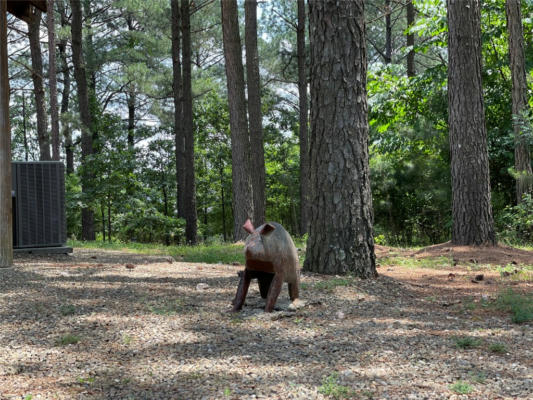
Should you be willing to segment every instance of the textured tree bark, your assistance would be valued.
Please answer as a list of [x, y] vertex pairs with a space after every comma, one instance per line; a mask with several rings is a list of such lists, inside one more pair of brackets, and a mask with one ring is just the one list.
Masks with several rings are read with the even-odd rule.
[[27, 119], [26, 110], [26, 104], [25, 95], [23, 91], [22, 96], [22, 108], [23, 128], [23, 141], [25, 152], [25, 161], [27, 162], [29, 159], [29, 151], [27, 134], [27, 130], [26, 117]]
[[368, 160], [368, 129], [366, 83], [366, 55], [364, 9], [364, 0], [337, 1], [333, 0], [311, 0], [309, 4], [310, 25], [311, 107], [310, 160], [311, 211], [309, 236], [304, 268], [309, 271], [330, 274], [343, 274], [351, 272], [363, 278], [376, 277], [376, 271], [372, 228], [373, 221], [371, 193]]
[[41, 11], [34, 7], [28, 25], [28, 32], [32, 64], [32, 76], [36, 108], [38, 142], [40, 151], [40, 161], [51, 161], [50, 148], [50, 137], [47, 130], [47, 118], [45, 104], [45, 96], [43, 84], [43, 71], [42, 56], [40, 44], [40, 29]]
[[182, 34], [182, 42], [183, 46], [182, 50], [183, 86], [183, 125], [184, 147], [185, 185], [184, 206], [186, 226], [185, 235], [188, 244], [196, 244], [197, 240], [197, 219], [196, 196], [194, 150], [193, 109], [192, 86], [192, 74], [191, 70], [192, 66], [190, 12], [189, 0], [181, 0]]
[[236, 0], [221, 0], [222, 23], [225, 63], [227, 82], [232, 148], [232, 180], [234, 225], [233, 234], [236, 241], [243, 239], [248, 235], [241, 227], [248, 218], [253, 218], [253, 197], [250, 174], [250, 142], [248, 132], [248, 124], [246, 110], [244, 72], [242, 63], [241, 44], [239, 33], [238, 13]]
[[[415, 53], [412, 49], [408, 52], [407, 59], [407, 77], [413, 77], [416, 75], [415, 58]], [[406, 4], [406, 10], [407, 26], [408, 28], [414, 25], [415, 21], [415, 9], [412, 0], [408, 0]], [[408, 33], [406, 36], [406, 43], [408, 47], [414, 46], [414, 34]]]
[[451, 154], [452, 201], [452, 240], [453, 244], [470, 245], [495, 244], [495, 237], [491, 204], [487, 140], [481, 77], [481, 49], [480, 6], [479, 0], [448, 0], [449, 60], [448, 85], [450, 150]]
[[306, 21], [305, 0], [298, 0], [297, 46], [298, 68], [299, 115], [299, 130], [300, 152], [300, 236], [308, 232], [309, 200], [309, 152], [308, 111], [307, 80], [305, 45], [305, 31]]
[[178, 217], [183, 218], [185, 214], [184, 206], [185, 202], [185, 164], [184, 160], [185, 156], [185, 143], [183, 130], [182, 79], [182, 68], [180, 56], [181, 48], [180, 44], [181, 32], [181, 12], [179, 4], [179, 0], [171, 0], [171, 18], [172, 40], [173, 83], [174, 115], [174, 128], [175, 144], [176, 166], [177, 198], [177, 213]]
[[248, 110], [250, 133], [251, 180], [252, 184], [254, 217], [253, 218], [254, 223], [257, 227], [265, 222], [265, 209], [266, 205], [265, 194], [265, 167], [263, 137], [261, 103], [260, 84], [259, 63], [257, 41], [257, 0], [249, 0], [244, 3], [245, 9], [245, 37], [246, 59], [247, 82], [248, 98]]
[[127, 139], [128, 143], [128, 147], [130, 151], [134, 149], [135, 139], [135, 104], [136, 98], [135, 93], [133, 88], [131, 88], [127, 95], [128, 120], [128, 135]]
[[13, 260], [12, 202], [11, 189], [12, 184], [11, 163], [11, 137], [9, 119], [9, 87], [7, 37], [7, 19], [6, 15], [7, 5], [6, 1], [1, 1], [0, 4], [0, 268], [12, 266]]
[[[72, 58], [74, 69], [74, 74], [77, 86], [78, 100], [81, 122], [81, 129], [82, 133], [81, 140], [81, 163], [83, 167], [82, 182], [82, 192], [87, 193], [91, 185], [92, 175], [90, 167], [87, 163], [87, 159], [93, 152], [93, 126], [90, 106], [85, 64], [83, 55], [82, 16], [81, 3], [77, 0], [71, 0], [70, 2], [72, 13], [71, 29], [72, 39]], [[95, 240], [94, 221], [94, 212], [89, 208], [82, 208], [82, 240]]]
[[[521, 11], [520, 0], [506, 0], [506, 6], [507, 26], [509, 34], [509, 54], [512, 79], [512, 112], [515, 118], [528, 108], [528, 90], [526, 77], [526, 73], [524, 49], [524, 41]], [[533, 192], [533, 173], [531, 165], [530, 147], [521, 135], [520, 123], [514, 123], [515, 145], [515, 169], [518, 173], [518, 177], [516, 183], [516, 200], [518, 205], [521, 202], [524, 194]]]
[[391, 4], [391, 0], [385, 0], [385, 24], [386, 28], [385, 37], [385, 54], [384, 61], [386, 64], [390, 64], [392, 60], [392, 35], [391, 12], [392, 11]]
[[[135, 139], [135, 121], [136, 101], [136, 97], [135, 86], [133, 82], [128, 85], [127, 94], [128, 120], [128, 135], [127, 139], [128, 143], [128, 147], [130, 151], [134, 151]], [[135, 31], [134, 27], [133, 20], [131, 13], [126, 13], [125, 17], [128, 28], [128, 33]], [[130, 35], [129, 46], [132, 50], [134, 45]], [[133, 174], [133, 165], [131, 171]]]
[[47, 20], [48, 36], [49, 58], [49, 92], [50, 106], [51, 128], [52, 154], [52, 159], [59, 162], [60, 156], [59, 120], [58, 113], [56, 63], [56, 50], [55, 29], [54, 6], [54, 0], [47, 0]]
[[[66, 53], [67, 39], [63, 39], [58, 42], [59, 55], [60, 61], [61, 59], [63, 82], [63, 86], [61, 102], [61, 116], [66, 115], [69, 110], [70, 82], [70, 71]], [[61, 125], [62, 134], [64, 141], [66, 160], [66, 171], [68, 175], [74, 172], [74, 151], [71, 132], [69, 124], [64, 118]], [[62, 28], [68, 26], [68, 21], [63, 3], [59, 1], [58, 6]]]

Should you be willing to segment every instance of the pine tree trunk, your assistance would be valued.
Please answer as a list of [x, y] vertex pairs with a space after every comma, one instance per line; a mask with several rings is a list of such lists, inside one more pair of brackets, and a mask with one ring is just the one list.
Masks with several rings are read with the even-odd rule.
[[[66, 53], [67, 39], [63, 39], [58, 43], [59, 57], [61, 61], [63, 81], [63, 86], [61, 104], [61, 116], [65, 116], [69, 110], [70, 82], [70, 71]], [[62, 125], [62, 138], [63, 136], [65, 141], [66, 171], [68, 175], [74, 172], [74, 151], [71, 132], [69, 122], [63, 118]], [[63, 3], [61, 0], [58, 4], [61, 21], [61, 27], [64, 28], [68, 25], [68, 21]]]
[[265, 223], [265, 209], [266, 205], [265, 194], [265, 167], [263, 137], [260, 84], [259, 63], [257, 41], [257, 0], [247, 0], [245, 3], [245, 37], [247, 84], [248, 96], [248, 110], [250, 133], [251, 178], [253, 197], [253, 204], [254, 214], [253, 221], [256, 226]]
[[390, 64], [392, 60], [392, 35], [391, 12], [391, 0], [385, 0], [385, 25], [386, 29], [385, 36], [385, 54], [384, 61], [386, 64]]
[[57, 90], [56, 61], [56, 50], [54, 8], [54, 0], [47, 0], [47, 18], [48, 36], [49, 58], [49, 90], [50, 106], [51, 128], [52, 154], [52, 159], [59, 162], [60, 156], [59, 120], [58, 113]]
[[43, 71], [42, 56], [40, 42], [40, 31], [41, 11], [34, 7], [28, 25], [28, 32], [32, 64], [32, 76], [36, 108], [38, 142], [40, 151], [40, 161], [51, 161], [50, 148], [50, 137], [47, 130], [47, 119], [45, 103], [45, 96], [43, 84]]
[[237, 0], [222, 0], [221, 4], [225, 65], [227, 81], [232, 149], [232, 179], [234, 227], [233, 232], [236, 241], [246, 238], [247, 234], [241, 227], [248, 218], [253, 218], [253, 197], [250, 174], [250, 142], [248, 132], [248, 126], [246, 110], [244, 76], [244, 72], [242, 63], [241, 44], [239, 32]]
[[[406, 36], [406, 42], [407, 46], [412, 48], [408, 52], [407, 59], [407, 77], [413, 77], [416, 75], [415, 60], [415, 53], [412, 47], [414, 46], [414, 34], [409, 32]], [[409, 28], [413, 26], [415, 22], [415, 9], [413, 4], [413, 0], [408, 0], [406, 4], [406, 9], [407, 27]]]
[[135, 142], [135, 104], [136, 98], [135, 93], [133, 88], [131, 88], [127, 95], [128, 119], [128, 135], [127, 139], [128, 143], [128, 147], [130, 151], [133, 151]]
[[366, 84], [366, 55], [364, 9], [364, 0], [355, 0], [338, 2], [334, 0], [313, 0], [309, 2], [311, 59], [311, 130], [310, 141], [311, 205], [310, 227], [304, 268], [309, 271], [330, 274], [344, 274], [350, 272], [364, 278], [376, 277], [376, 273], [372, 225], [372, 204], [368, 160], [368, 130]]
[[299, 130], [300, 152], [300, 236], [308, 232], [309, 200], [309, 160], [308, 107], [307, 84], [306, 59], [305, 46], [305, 27], [306, 23], [305, 0], [298, 0], [297, 46], [298, 68], [299, 115]]
[[495, 244], [495, 237], [491, 204], [487, 140], [481, 77], [481, 49], [480, 6], [479, 0], [448, 0], [449, 58], [448, 87], [450, 148], [451, 155], [452, 201], [452, 240], [453, 244], [468, 245]]
[[9, 84], [7, 40], [7, 19], [6, 15], [7, 3], [1, 0], [0, 5], [0, 268], [11, 267], [13, 262], [13, 239], [11, 182], [12, 178], [11, 173], [11, 136], [9, 120]]
[[[520, 0], [506, 0], [506, 6], [507, 26], [509, 33], [509, 54], [512, 79], [512, 111], [514, 118], [520, 118], [520, 114], [528, 109], [528, 89], [526, 77], [526, 71], [524, 49], [524, 40], [522, 22]], [[518, 177], [516, 183], [516, 200], [518, 204], [522, 201], [523, 195], [527, 193], [532, 193], [533, 187], [533, 174], [531, 165], [530, 148], [528, 144], [521, 135], [521, 130], [520, 125], [516, 120], [514, 124], [515, 142], [515, 169], [518, 173]]]
[[[82, 42], [83, 38], [82, 33], [82, 14], [81, 5], [78, 0], [71, 0], [70, 2], [72, 13], [71, 29], [72, 39], [72, 58], [74, 69], [74, 74], [77, 86], [78, 100], [80, 113], [82, 134], [81, 139], [81, 162], [84, 171], [81, 178], [82, 187], [82, 191], [85, 195], [89, 190], [93, 175], [90, 164], [88, 165], [87, 159], [93, 152], [93, 137], [92, 133], [93, 129], [91, 110], [89, 104], [89, 97]], [[89, 208], [82, 208], [82, 240], [95, 240], [94, 221], [94, 212]]]
[[176, 169], [177, 195], [177, 214], [179, 218], [183, 218], [185, 214], [184, 206], [185, 202], [185, 164], [184, 160], [185, 156], [185, 145], [183, 129], [182, 80], [182, 69], [180, 57], [181, 48], [180, 44], [181, 32], [181, 12], [179, 4], [179, 0], [171, 0], [171, 19], [172, 41], [173, 82], [174, 116], [174, 127], [175, 147]]
[[188, 244], [196, 244], [197, 240], [197, 221], [196, 198], [194, 150], [193, 111], [192, 86], [192, 80], [191, 37], [190, 14], [189, 0], [181, 0], [182, 34], [182, 39], [183, 47], [182, 51], [183, 85], [183, 131], [185, 151], [184, 155], [185, 175], [185, 187], [184, 206], [186, 225], [185, 235]]

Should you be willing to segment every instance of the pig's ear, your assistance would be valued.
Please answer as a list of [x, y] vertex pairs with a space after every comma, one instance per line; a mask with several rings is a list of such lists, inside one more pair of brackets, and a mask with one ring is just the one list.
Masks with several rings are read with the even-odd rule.
[[243, 229], [247, 232], [251, 234], [255, 231], [255, 229], [250, 219], [247, 219], [247, 220], [243, 226]]
[[275, 230], [275, 227], [272, 225], [267, 223], [267, 224], [264, 225], [260, 233], [262, 235], [266, 235]]

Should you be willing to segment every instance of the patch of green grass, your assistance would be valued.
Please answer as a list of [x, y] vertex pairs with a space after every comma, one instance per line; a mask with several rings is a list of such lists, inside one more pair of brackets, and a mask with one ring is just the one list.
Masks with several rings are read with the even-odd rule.
[[476, 307], [476, 303], [474, 301], [472, 297], [467, 297], [462, 303], [462, 311], [465, 312], [473, 311]]
[[380, 265], [385, 266], [398, 266], [406, 268], [416, 268], [439, 269], [445, 269], [449, 268], [453, 266], [453, 262], [452, 258], [444, 256], [436, 257], [419, 258], [411, 257], [401, 257], [393, 256], [391, 257], [385, 257], [379, 260]]
[[173, 301], [171, 300], [159, 302], [152, 303], [147, 305], [150, 312], [159, 315], [174, 315], [179, 313], [183, 311], [184, 307], [184, 303], [182, 299], [174, 299]]
[[131, 344], [133, 340], [133, 337], [127, 334], [124, 334], [122, 338], [122, 340], [123, 344], [127, 346]]
[[525, 294], [521, 294], [514, 292], [511, 288], [506, 291], [501, 293], [496, 300], [496, 306], [500, 309], [512, 313], [512, 321], [518, 324], [526, 322], [533, 321], [533, 293]]
[[494, 353], [505, 353], [507, 350], [505, 344], [501, 343], [493, 343], [489, 345], [489, 350]]
[[94, 377], [90, 377], [84, 378], [85, 377], [80, 377], [76, 380], [81, 384], [85, 384], [89, 385], [94, 383], [95, 382], [95, 378]]
[[456, 347], [459, 348], [464, 349], [475, 348], [480, 346], [483, 342], [481, 339], [476, 338], [468, 336], [464, 336], [466, 337], [458, 337], [454, 338]]
[[194, 262], [231, 264], [236, 262], [243, 265], [245, 261], [243, 250], [245, 245], [241, 244], [213, 244], [211, 245], [183, 246], [173, 246], [169, 247], [169, 254], [176, 259], [188, 262]]
[[347, 278], [335, 278], [322, 281], [318, 282], [314, 285], [315, 288], [320, 290], [333, 291], [336, 287], [349, 286], [353, 283], [353, 278], [349, 277]]
[[484, 384], [487, 378], [485, 373], [482, 371], [478, 371], [474, 372], [470, 372], [469, 374], [470, 380], [476, 383], [480, 384]]
[[508, 264], [504, 267], [499, 266], [495, 268], [499, 273], [502, 278], [507, 278], [514, 281], [533, 281], [533, 265], [522, 265]]
[[24, 395], [24, 400], [32, 400], [33, 398], [34, 397], [30, 394], [25, 396]]
[[462, 381], [459, 381], [449, 386], [449, 389], [454, 392], [458, 394], [467, 394], [471, 393], [474, 389], [471, 385], [466, 382]]
[[68, 334], [58, 339], [56, 342], [57, 345], [67, 345], [74, 344], [78, 343], [81, 339], [81, 338], [75, 335], [71, 334]]
[[331, 396], [335, 399], [342, 399], [351, 397], [353, 393], [349, 387], [338, 384], [338, 373], [333, 373], [323, 379], [322, 384], [318, 389], [318, 392], [327, 396]]
[[76, 313], [76, 309], [74, 305], [70, 304], [64, 304], [66, 305], [61, 305], [59, 310], [61, 314], [61, 315], [66, 316], [73, 315]]
[[224, 388], [224, 392], [223, 392], [225, 397], [230, 397], [232, 392], [230, 388], [226, 387]]
[[239, 324], [243, 322], [244, 322], [244, 320], [240, 315], [232, 313], [230, 321], [233, 324]]
[[214, 264], [218, 263], [229, 264], [236, 263], [244, 264], [243, 244], [224, 243], [202, 244], [194, 246], [166, 246], [158, 244], [130, 243], [114, 242], [110, 243], [99, 241], [74, 241], [70, 240], [67, 245], [79, 248], [104, 249], [152, 255], [168, 255], [179, 261], [209, 263]]

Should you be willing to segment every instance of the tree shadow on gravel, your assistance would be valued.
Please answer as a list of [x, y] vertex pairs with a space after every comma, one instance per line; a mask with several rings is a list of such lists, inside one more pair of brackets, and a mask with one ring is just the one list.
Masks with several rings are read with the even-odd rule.
[[[265, 316], [256, 285], [253, 284], [242, 314], [224, 313], [234, 295], [238, 281], [237, 276], [164, 277], [127, 275], [128, 271], [114, 273], [111, 269], [76, 270], [74, 274], [45, 271], [41, 273], [16, 268], [0, 275], [0, 342], [29, 346], [44, 360], [34, 365], [29, 361], [7, 368], [10, 374], [34, 379], [39, 372], [58, 377], [65, 373], [65, 366], [46, 362], [45, 350], [54, 347], [75, 360], [61, 383], [63, 390], [91, 399], [134, 398], [138, 399], [197, 398], [247, 398], [258, 392], [275, 399], [280, 387], [304, 398], [313, 398], [325, 378], [336, 372], [340, 383], [362, 396], [363, 391], [371, 391], [375, 397], [384, 395], [393, 386], [382, 383], [397, 381], [410, 386], [396, 387], [394, 394], [404, 398], [411, 392], [447, 391], [448, 382], [443, 376], [466, 380], [473, 371], [482, 371], [486, 380], [505, 380], [523, 395], [528, 385], [527, 374], [505, 377], [496, 365], [518, 363], [515, 354], [528, 348], [527, 340], [506, 354], [489, 354], [488, 340], [478, 348], [466, 351], [456, 348], [454, 337], [475, 336], [490, 328], [509, 328], [505, 321], [497, 318], [474, 321], [445, 307], [421, 299], [417, 288], [383, 276], [374, 281], [354, 280], [346, 287], [323, 290], [316, 283], [330, 280], [317, 275], [303, 276], [308, 285], [301, 295], [309, 304], [293, 313], [284, 311]], [[59, 347], [55, 342], [60, 332], [68, 332], [82, 337], [79, 344]], [[136, 337], [136, 329], [147, 326], [154, 337]], [[285, 285], [279, 303], [284, 307], [288, 300]], [[208, 290], [197, 290], [197, 283], [207, 283]], [[511, 392], [502, 389], [498, 396], [512, 396]], [[165, 330], [163, 337], [157, 336], [160, 330]], [[509, 335], [520, 335], [519, 329]]]

